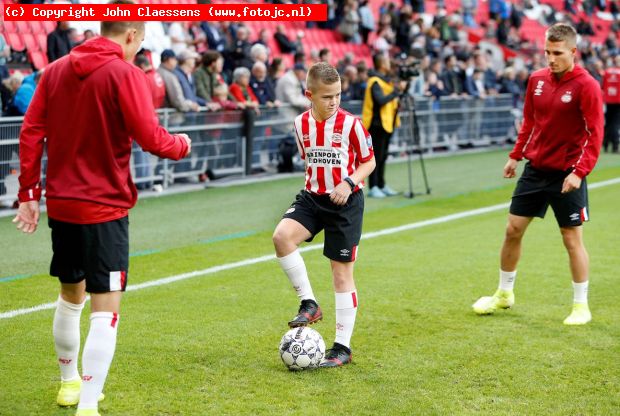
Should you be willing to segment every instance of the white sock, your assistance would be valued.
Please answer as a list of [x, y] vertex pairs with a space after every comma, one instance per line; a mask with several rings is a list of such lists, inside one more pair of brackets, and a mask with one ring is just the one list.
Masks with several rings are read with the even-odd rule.
[[119, 316], [115, 313], [109, 312], [92, 312], [90, 319], [90, 329], [84, 347], [82, 358], [82, 368], [83, 372], [80, 399], [77, 409], [97, 409], [98, 405], [98, 399], [102, 391], [115, 350]]
[[283, 270], [288, 277], [300, 300], [310, 299], [316, 301], [308, 276], [305, 263], [298, 249], [287, 255], [278, 259]]
[[67, 381], [79, 379], [79, 374], [77, 365], [80, 346], [80, 317], [84, 306], [84, 302], [80, 304], [73, 304], [64, 300], [59, 296], [53, 322], [53, 333], [55, 345], [62, 381]]
[[517, 274], [516, 270], [511, 272], [507, 272], [500, 269], [500, 274], [499, 289], [510, 291], [512, 291], [514, 287], [514, 283], [516, 278], [516, 274]]
[[574, 291], [574, 303], [587, 304], [588, 302], [588, 281], [580, 283], [572, 282], [573, 287]]
[[357, 297], [357, 291], [351, 292], [335, 293], [336, 317], [336, 333], [335, 342], [336, 342], [350, 348], [350, 341], [353, 331], [355, 323], [358, 302]]

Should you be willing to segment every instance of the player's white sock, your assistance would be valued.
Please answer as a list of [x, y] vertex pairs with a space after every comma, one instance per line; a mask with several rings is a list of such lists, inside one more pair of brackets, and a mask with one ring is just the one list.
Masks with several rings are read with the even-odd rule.
[[516, 274], [517, 274], [516, 270], [511, 272], [507, 272], [500, 269], [499, 289], [503, 290], [512, 291], [514, 287], [514, 283], [516, 278]]
[[349, 292], [335, 293], [336, 317], [336, 333], [335, 342], [336, 342], [350, 348], [350, 341], [353, 331], [355, 323], [358, 302], [357, 297], [357, 291]]
[[77, 365], [80, 346], [80, 317], [84, 306], [84, 302], [80, 304], [73, 304], [64, 300], [59, 296], [53, 322], [53, 333], [55, 345], [62, 381], [67, 381], [79, 379], [79, 374]]
[[287, 255], [278, 259], [283, 270], [288, 277], [300, 300], [310, 299], [316, 301], [308, 276], [305, 263], [298, 249]]
[[99, 397], [102, 391], [115, 350], [118, 322], [119, 318], [118, 314], [110, 312], [92, 312], [90, 319], [90, 329], [84, 347], [82, 359], [82, 368], [83, 372], [80, 399], [77, 409], [97, 409]]
[[572, 282], [574, 291], [574, 303], [587, 304], [588, 302], [588, 281], [580, 283]]

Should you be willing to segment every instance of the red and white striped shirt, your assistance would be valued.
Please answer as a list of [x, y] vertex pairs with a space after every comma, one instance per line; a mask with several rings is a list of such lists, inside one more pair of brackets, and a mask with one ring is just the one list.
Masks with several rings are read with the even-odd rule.
[[[322, 122], [317, 121], [309, 110], [296, 117], [295, 122], [295, 130], [298, 146], [301, 156], [306, 162], [306, 190], [317, 195], [330, 194], [343, 179], [352, 175], [360, 164], [369, 161], [374, 155], [371, 137], [358, 118], [340, 108], [330, 118]], [[363, 189], [364, 184], [360, 181], [355, 190]]]

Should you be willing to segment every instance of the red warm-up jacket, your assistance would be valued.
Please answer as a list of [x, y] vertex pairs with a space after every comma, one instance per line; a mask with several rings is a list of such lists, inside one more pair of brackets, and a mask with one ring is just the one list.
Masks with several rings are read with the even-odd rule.
[[188, 145], [182, 137], [170, 134], [158, 123], [145, 74], [137, 67], [125, 61], [120, 45], [104, 37], [97, 37], [75, 48], [66, 56], [49, 65], [44, 72], [25, 117], [20, 136], [20, 201], [37, 200], [41, 197], [40, 177], [42, 156], [45, 142], [48, 156], [46, 187], [46, 197], [49, 217], [61, 221], [86, 224], [113, 220], [127, 215], [127, 210], [136, 204], [137, 192], [131, 177], [130, 166], [132, 140], [136, 140], [144, 150], [161, 157], [178, 160], [187, 153]]
[[535, 168], [552, 171], [563, 171], [571, 169], [573, 173], [582, 178], [589, 174], [594, 167], [599, 156], [603, 138], [604, 117], [601, 88], [597, 81], [582, 67], [575, 65], [574, 69], [566, 74], [558, 81], [547, 67], [532, 73], [528, 82], [525, 99], [523, 124], [510, 157], [515, 160], [528, 159]]

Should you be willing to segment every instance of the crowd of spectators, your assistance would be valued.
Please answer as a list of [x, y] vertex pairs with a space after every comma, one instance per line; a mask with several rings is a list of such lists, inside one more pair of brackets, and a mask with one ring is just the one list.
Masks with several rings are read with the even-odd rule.
[[[461, 0], [461, 9], [448, 12], [443, 1], [435, 2], [436, 13], [424, 13], [430, 2], [422, 0], [406, 0], [400, 5], [386, 0], [375, 14], [367, 0], [327, 0], [329, 21], [307, 24], [337, 31], [345, 42], [368, 44], [370, 54], [384, 54], [393, 58], [397, 65], [415, 65], [420, 75], [410, 82], [409, 94], [426, 97], [439, 105], [441, 98], [482, 99], [499, 94], [512, 94], [516, 108], [521, 104], [529, 74], [545, 65], [542, 50], [519, 35], [524, 19], [535, 20], [545, 26], [562, 20], [572, 22], [583, 36], [579, 43], [579, 62], [602, 82], [605, 71], [614, 65], [614, 57], [619, 53], [618, 40], [620, 16], [616, 2], [564, 0], [564, 10], [556, 10], [535, 0], [512, 2], [505, 0], [488, 0], [489, 15], [480, 20], [479, 0]], [[310, 104], [304, 94], [306, 70], [313, 62], [324, 61], [336, 65], [342, 77], [342, 101], [363, 100], [367, 81], [372, 70], [367, 63], [370, 59], [357, 59], [351, 52], [335, 60], [329, 45], [321, 45], [322, 49], [313, 49], [316, 45], [305, 42], [304, 30], [278, 23], [272, 30], [265, 27], [255, 33], [244, 22], [147, 22], [147, 40], [135, 63], [149, 76], [155, 107], [170, 107], [182, 113], [192, 113], [202, 108], [208, 111], [259, 111], [263, 107], [278, 107], [288, 103], [297, 112]], [[0, 33], [0, 64], [2, 116], [24, 115], [41, 71], [26, 77], [18, 70], [9, 76], [6, 63], [12, 52]], [[96, 35], [94, 27], [77, 28], [60, 21], [55, 30], [49, 33], [47, 45], [48, 60], [52, 62], [68, 53], [72, 48]], [[593, 33], [592, 20], [597, 13], [606, 13], [613, 20], [608, 37], [601, 43], [594, 43], [586, 36]], [[481, 42], [470, 41], [470, 30], [482, 31]], [[506, 56], [503, 47], [514, 51]], [[270, 50], [275, 43], [280, 51]], [[289, 4], [290, 0], [273, 0]], [[282, 59], [285, 54], [293, 59]], [[307, 3], [317, 0], [302, 0]]]

